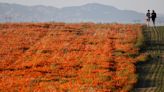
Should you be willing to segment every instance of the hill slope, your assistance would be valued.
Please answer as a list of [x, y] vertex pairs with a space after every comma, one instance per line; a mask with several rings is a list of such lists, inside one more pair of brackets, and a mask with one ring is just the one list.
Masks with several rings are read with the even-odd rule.
[[84, 22], [88, 21], [97, 22], [123, 22], [123, 23], [139, 21], [137, 22], [144, 22], [142, 21], [144, 18], [144, 14], [133, 11], [127, 10], [120, 10], [114, 7], [100, 4], [95, 3], [83, 5], [81, 6], [77, 6], [61, 8], [57, 8], [48, 6], [26, 6], [15, 4], [0, 3], [0, 22], [11, 21], [17, 22], [22, 21], [28, 22], [31, 21], [44, 22], [49, 21], [68, 22]]
[[164, 60], [164, 27], [154, 27], [156, 28], [150, 27], [152, 28], [148, 28], [145, 30], [144, 31], [146, 46], [145, 51], [151, 55], [152, 57], [152, 59], [144, 63], [138, 63], [137, 68], [139, 75], [139, 79], [138, 84], [137, 84], [135, 89], [134, 92], [164, 92]]
[[90, 23], [86, 24], [74, 24], [54, 23], [46, 24], [48, 23], [41, 24], [37, 23], [33, 24], [22, 23], [20, 24], [0, 24], [0, 92], [48, 92], [68, 92], [66, 91], [75, 92], [92, 92], [90, 91], [99, 92], [129, 92], [137, 81], [136, 73], [135, 64], [138, 61], [136, 56], [138, 56], [138, 49], [135, 44], [138, 40], [139, 36], [138, 35], [141, 31], [141, 25], [134, 25], [112, 24], [96, 24]]

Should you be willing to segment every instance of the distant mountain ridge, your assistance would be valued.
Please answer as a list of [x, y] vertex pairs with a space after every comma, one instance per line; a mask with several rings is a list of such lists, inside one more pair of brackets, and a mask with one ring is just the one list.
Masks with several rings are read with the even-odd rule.
[[[0, 3], [0, 22], [48, 22], [52, 21], [57, 22], [96, 22], [109, 23], [113, 22], [126, 23], [135, 23], [133, 22], [143, 23], [145, 14], [129, 10], [120, 10], [116, 8], [111, 6], [94, 3], [92, 3], [80, 6], [75, 6], [69, 7], [59, 8], [48, 6], [39, 5], [35, 6], [27, 6], [16, 4], [14, 4]], [[163, 16], [162, 18], [164, 18]]]

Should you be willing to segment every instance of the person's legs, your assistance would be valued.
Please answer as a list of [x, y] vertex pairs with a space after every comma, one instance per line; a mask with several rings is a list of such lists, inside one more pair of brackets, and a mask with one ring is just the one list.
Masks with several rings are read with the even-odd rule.
[[147, 27], [149, 27], [150, 23], [150, 19], [147, 19]]
[[152, 18], [153, 24], [155, 27], [155, 18]]

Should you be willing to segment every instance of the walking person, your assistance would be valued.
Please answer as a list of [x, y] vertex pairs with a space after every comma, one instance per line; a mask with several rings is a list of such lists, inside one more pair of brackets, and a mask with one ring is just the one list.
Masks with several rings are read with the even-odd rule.
[[155, 25], [155, 20], [157, 16], [156, 12], [153, 10], [152, 9], [151, 17], [153, 24], [154, 27]]
[[149, 9], [148, 12], [146, 14], [146, 18], [147, 26], [149, 27], [150, 24], [151, 14]]

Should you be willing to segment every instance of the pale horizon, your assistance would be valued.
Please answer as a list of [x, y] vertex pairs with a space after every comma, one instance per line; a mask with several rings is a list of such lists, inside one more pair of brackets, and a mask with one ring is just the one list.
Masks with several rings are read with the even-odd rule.
[[[3, 3], [18, 4], [30, 6], [40, 5], [51, 6], [59, 8], [74, 6], [79, 6], [84, 5], [90, 3], [97, 3], [107, 5], [109, 5], [122, 10], [132, 10], [137, 12], [146, 13], [148, 9], [153, 10], [154, 10], [159, 14], [164, 14], [164, 4], [163, 6], [164, 1], [162, 0], [134, 0], [136, 1], [132, 0], [109, 0], [111, 1], [107, 0], [78, 0], [59, 0], [61, 1], [57, 0], [27, 0], [29, 1], [25, 0], [0, 0], [0, 3]], [[145, 5], [142, 4], [144, 3]]]

